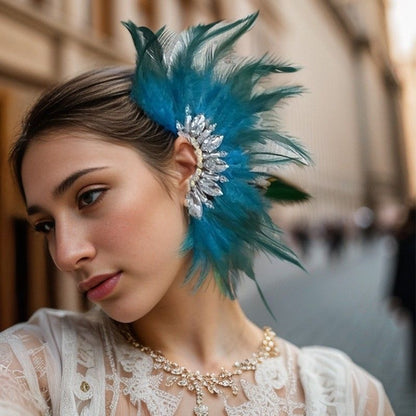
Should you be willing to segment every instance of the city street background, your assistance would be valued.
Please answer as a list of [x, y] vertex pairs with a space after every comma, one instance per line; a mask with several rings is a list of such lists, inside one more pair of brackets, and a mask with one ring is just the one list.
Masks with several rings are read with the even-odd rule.
[[326, 247], [320, 242], [313, 243], [310, 254], [303, 262], [309, 272], [307, 273], [291, 265], [259, 256], [256, 268], [258, 279], [268, 301], [276, 317], [276, 321], [270, 316], [263, 304], [254, 285], [246, 279], [239, 292], [243, 307], [252, 320], [259, 325], [268, 325], [276, 329], [277, 335], [299, 346], [322, 345], [340, 349], [350, 356], [353, 361], [381, 380], [390, 399], [397, 416], [415, 416], [415, 395], [410, 382], [409, 331], [408, 322], [404, 319], [400, 320], [389, 308], [387, 297], [391, 283], [391, 272], [394, 253], [394, 242], [389, 236], [368, 242], [353, 241], [348, 244], [339, 258], [328, 261]]
[[272, 207], [271, 217], [283, 230], [312, 235], [318, 229], [334, 240], [374, 229], [394, 233], [400, 226], [416, 195], [416, 128], [414, 115], [416, 107], [416, 41], [406, 42], [406, 53], [396, 53], [403, 39], [414, 38], [413, 33], [394, 30], [408, 27], [408, 19], [403, 18], [412, 13], [411, 0], [192, 0], [124, 0], [0, 0], [0, 230], [0, 275], [7, 277], [0, 280], [0, 330], [27, 319], [37, 309], [44, 306], [81, 311], [86, 308], [69, 279], [52, 265], [42, 238], [32, 232], [26, 221], [26, 210], [12, 177], [7, 160], [11, 146], [17, 137], [23, 115], [42, 92], [53, 85], [90, 69], [115, 65], [134, 65], [135, 50], [127, 32], [120, 22], [130, 20], [155, 30], [165, 25], [169, 30], [179, 31], [191, 25], [219, 20], [235, 20], [259, 10], [258, 22], [237, 45], [237, 54], [261, 57], [265, 52], [302, 69], [296, 73], [276, 74], [272, 81], [279, 85], [301, 85], [308, 92], [279, 107], [277, 115], [282, 133], [292, 135], [311, 153], [314, 164], [306, 168], [270, 166], [270, 174], [302, 187], [312, 198], [305, 204]]
[[[324, 345], [343, 350], [357, 363], [382, 381], [398, 416], [415, 416], [415, 396], [409, 380], [409, 324], [388, 308], [395, 246], [393, 235], [397, 237], [407, 210], [416, 199], [416, 0], [114, 0], [0, 0], [0, 277], [0, 330], [27, 319], [37, 308], [48, 307], [81, 311], [88, 307], [69, 278], [53, 266], [43, 239], [29, 229], [24, 205], [11, 176], [7, 160], [10, 148], [18, 134], [22, 116], [43, 90], [89, 69], [115, 65], [134, 65], [135, 52], [127, 32], [119, 22], [129, 20], [156, 30], [165, 24], [170, 30], [179, 31], [190, 25], [223, 19], [231, 21], [260, 10], [256, 26], [238, 43], [239, 54], [260, 56], [266, 52], [302, 68], [300, 72], [276, 76], [277, 84], [301, 84], [308, 92], [278, 109], [282, 130], [296, 137], [312, 154], [314, 165], [305, 169], [281, 169], [273, 173], [304, 188], [313, 198], [301, 206], [274, 206], [271, 215], [278, 225], [290, 235], [311, 241], [309, 253], [303, 260], [308, 273], [288, 264], [259, 257], [256, 267], [258, 280], [276, 316], [275, 322], [262, 303], [253, 282], [243, 282], [239, 296], [248, 315], [260, 326], [270, 325], [284, 338], [299, 346]], [[329, 261], [324, 236], [333, 240], [334, 255]], [[336, 245], [342, 240], [347, 245], [338, 254]], [[374, 238], [359, 239], [362, 234]]]

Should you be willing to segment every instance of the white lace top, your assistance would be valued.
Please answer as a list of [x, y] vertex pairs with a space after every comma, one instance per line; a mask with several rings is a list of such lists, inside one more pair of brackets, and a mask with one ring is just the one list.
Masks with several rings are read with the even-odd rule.
[[[95, 415], [99, 416], [154, 415], [158, 416], [191, 415], [193, 406], [189, 406], [194, 396], [176, 387], [165, 387], [164, 373], [153, 370], [151, 358], [125, 342], [109, 319], [97, 310], [84, 314], [42, 309], [26, 323], [16, 325], [0, 334], [0, 415], [14, 416], [37, 415], [86, 416]], [[222, 398], [221, 413], [215, 410], [212, 414], [255, 416], [266, 415], [306, 415], [310, 416], [337, 415], [394, 415], [380, 383], [363, 370], [355, 365], [340, 351], [319, 347], [297, 348], [285, 341], [278, 339], [281, 354], [260, 364], [254, 373], [243, 373], [238, 397], [230, 397], [226, 391]]]

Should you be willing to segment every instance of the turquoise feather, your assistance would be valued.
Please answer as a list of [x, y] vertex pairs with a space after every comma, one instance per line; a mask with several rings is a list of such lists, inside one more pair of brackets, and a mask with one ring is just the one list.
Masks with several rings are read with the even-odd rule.
[[[145, 27], [138, 27], [130, 21], [123, 24], [130, 32], [137, 51], [136, 67], [131, 96], [150, 118], [168, 130], [177, 134], [176, 122], [184, 123], [186, 106], [190, 108], [194, 115], [203, 114], [210, 122], [215, 124], [215, 134], [225, 136], [219, 150], [227, 153], [224, 160], [229, 167], [222, 173], [229, 181], [220, 185], [223, 195], [212, 198], [213, 209], [205, 208], [201, 219], [191, 217], [188, 232], [181, 249], [183, 254], [192, 251], [193, 257], [185, 282], [193, 280], [196, 291], [201, 286], [211, 271], [220, 290], [231, 299], [235, 299], [241, 275], [245, 275], [254, 281], [267, 308], [272, 313], [256, 280], [253, 268], [254, 257], [260, 252], [265, 252], [302, 267], [296, 256], [284, 243], [281, 232], [268, 215], [270, 202], [265, 191], [256, 186], [256, 178], [264, 179], [266, 167], [291, 164], [306, 165], [311, 162], [308, 153], [296, 140], [279, 130], [276, 110], [283, 100], [301, 94], [303, 90], [300, 86], [259, 87], [261, 81], [273, 74], [296, 72], [297, 68], [266, 54], [259, 58], [238, 58], [231, 52], [237, 40], [252, 27], [258, 15], [257, 13], [231, 23], [218, 22], [191, 27], [177, 36], [163, 28], [155, 33]], [[290, 186], [280, 185], [280, 201], [289, 199]], [[273, 200], [279, 200], [279, 186], [275, 184], [269, 194]]]

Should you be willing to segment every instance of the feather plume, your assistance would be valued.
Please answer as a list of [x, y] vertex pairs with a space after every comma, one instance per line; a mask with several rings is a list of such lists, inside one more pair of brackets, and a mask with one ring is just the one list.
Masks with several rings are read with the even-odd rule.
[[[145, 27], [138, 27], [130, 21], [124, 24], [132, 36], [137, 52], [137, 61], [131, 96], [150, 118], [171, 132], [178, 133], [178, 126], [184, 125], [188, 108], [195, 115], [201, 114], [215, 126], [215, 134], [224, 137], [218, 150], [224, 155], [223, 160], [228, 167], [221, 173], [225, 180], [220, 184], [222, 195], [211, 198], [212, 209], [204, 209], [202, 218], [191, 217], [187, 236], [182, 245], [182, 253], [192, 251], [193, 259], [185, 281], [193, 280], [195, 289], [199, 288], [211, 271], [218, 286], [225, 295], [234, 299], [242, 273], [254, 281], [265, 304], [272, 313], [256, 281], [253, 269], [254, 256], [259, 252], [263, 251], [302, 267], [295, 255], [284, 243], [281, 232], [272, 221], [267, 212], [271, 201], [286, 202], [304, 201], [309, 197], [307, 193], [279, 177], [266, 174], [268, 167], [290, 164], [306, 165], [311, 162], [308, 153], [295, 139], [280, 131], [276, 114], [277, 107], [283, 100], [300, 94], [304, 90], [299, 86], [279, 86], [271, 88], [259, 87], [261, 82], [272, 74], [295, 72], [297, 68], [266, 54], [259, 58], [239, 58], [232, 53], [236, 41], [253, 26], [259, 13], [255, 13], [232, 23], [217, 22], [192, 27], [176, 36], [163, 28], [155, 33]], [[267, 181], [267, 186], [263, 188], [259, 183]]]

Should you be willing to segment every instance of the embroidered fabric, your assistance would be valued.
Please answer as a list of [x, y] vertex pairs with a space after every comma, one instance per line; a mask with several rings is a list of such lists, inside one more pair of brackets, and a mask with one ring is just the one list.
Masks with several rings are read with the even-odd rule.
[[[80, 416], [103, 415], [111, 416], [144, 415], [170, 416], [193, 414], [183, 390], [165, 387], [165, 373], [153, 371], [151, 358], [125, 342], [112, 323], [99, 309], [83, 314], [41, 309], [26, 323], [16, 325], [0, 334], [0, 415], [42, 415]], [[388, 416], [394, 414], [380, 383], [363, 370], [355, 365], [340, 351], [319, 347], [297, 348], [285, 341], [279, 339], [280, 356], [264, 361], [253, 374], [242, 377], [240, 391], [238, 397], [221, 397], [223, 413], [229, 416], [292, 415], [320, 416], [325, 415], [365, 415]]]

